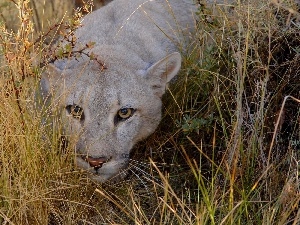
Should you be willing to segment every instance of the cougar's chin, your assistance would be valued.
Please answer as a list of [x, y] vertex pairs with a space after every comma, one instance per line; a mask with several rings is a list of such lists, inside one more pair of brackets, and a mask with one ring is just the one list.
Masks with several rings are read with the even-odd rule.
[[97, 182], [103, 183], [106, 182], [116, 182], [120, 180], [124, 179], [127, 174], [126, 169], [128, 165], [128, 160], [123, 159], [121, 160], [115, 160], [111, 159], [97, 167], [91, 167], [89, 163], [81, 157], [76, 157], [76, 163], [78, 167], [88, 172], [89, 177], [93, 180]]

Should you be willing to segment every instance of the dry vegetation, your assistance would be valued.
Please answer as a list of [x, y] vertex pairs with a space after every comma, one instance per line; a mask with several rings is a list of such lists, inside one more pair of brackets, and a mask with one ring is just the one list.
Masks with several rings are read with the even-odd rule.
[[0, 12], [11, 10], [10, 14], [1, 13], [0, 26], [0, 216], [0, 224], [178, 224], [300, 224], [299, 202], [300, 198], [299, 181], [300, 138], [299, 127], [299, 81], [300, 25], [297, 5], [291, 0], [279, 1], [255, 0], [222, 5], [200, 5], [198, 19], [198, 29], [190, 51], [186, 53], [182, 72], [165, 97], [165, 116], [158, 131], [135, 148], [127, 179], [117, 184], [97, 184], [90, 180], [85, 172], [78, 170], [74, 165], [74, 153], [71, 146], [62, 151], [60, 139], [60, 127], [59, 116], [48, 116], [46, 108], [37, 105], [36, 88], [43, 68], [37, 63], [55, 53], [49, 47], [60, 30], [77, 27], [79, 14], [71, 20], [65, 12], [67, 5], [54, 5], [55, 21], [52, 13], [46, 13], [45, 6], [34, 6], [38, 1], [12, 1], [0, 1]]

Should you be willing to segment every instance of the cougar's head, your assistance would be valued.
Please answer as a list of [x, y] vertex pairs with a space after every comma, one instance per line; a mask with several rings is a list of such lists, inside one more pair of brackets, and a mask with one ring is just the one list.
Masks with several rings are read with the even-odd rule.
[[110, 179], [122, 176], [122, 171], [128, 166], [130, 151], [137, 142], [154, 132], [161, 119], [161, 98], [165, 91], [166, 85], [177, 73], [180, 68], [181, 60], [180, 54], [175, 52], [150, 65], [143, 62], [133, 63], [123, 61], [108, 64], [106, 69], [101, 68], [96, 61], [86, 60], [61, 61], [49, 66], [43, 75], [41, 81], [42, 94], [45, 99], [51, 97], [51, 106], [58, 102], [59, 109], [63, 116], [62, 120], [64, 132], [75, 142], [76, 160], [78, 166], [90, 172], [92, 179], [100, 182], [104, 182]]

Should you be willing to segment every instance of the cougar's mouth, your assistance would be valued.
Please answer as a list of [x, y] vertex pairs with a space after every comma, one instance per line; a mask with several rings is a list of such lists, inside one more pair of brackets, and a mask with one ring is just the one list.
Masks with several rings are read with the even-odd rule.
[[95, 158], [93, 157], [88, 156], [84, 156], [80, 155], [82, 156], [77, 156], [76, 163], [78, 167], [88, 172], [89, 177], [98, 182], [102, 183], [108, 181], [117, 181], [123, 179], [126, 175], [127, 173], [123, 171], [127, 166], [127, 161], [125, 162], [122, 160], [116, 160], [111, 157], [110, 158], [104, 157]]

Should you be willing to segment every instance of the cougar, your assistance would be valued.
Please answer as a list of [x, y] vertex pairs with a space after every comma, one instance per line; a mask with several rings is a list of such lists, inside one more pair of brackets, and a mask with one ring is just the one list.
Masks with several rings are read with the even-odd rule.
[[[123, 177], [122, 172], [127, 168], [129, 161], [129, 154], [134, 145], [154, 132], [161, 120], [162, 96], [165, 92], [167, 83], [177, 74], [181, 66], [181, 53], [184, 49], [184, 39], [194, 30], [194, 13], [197, 9], [191, 0], [115, 0], [107, 5], [83, 17], [82, 25], [76, 31], [73, 36], [72, 47], [73, 56], [57, 60], [48, 66], [42, 75], [41, 84], [42, 95], [46, 99], [51, 98], [51, 102], [58, 102], [63, 118], [63, 128], [66, 135], [76, 136], [76, 164], [81, 168], [89, 171], [92, 179], [100, 182]], [[65, 41], [65, 48], [70, 47], [70, 41]]]

